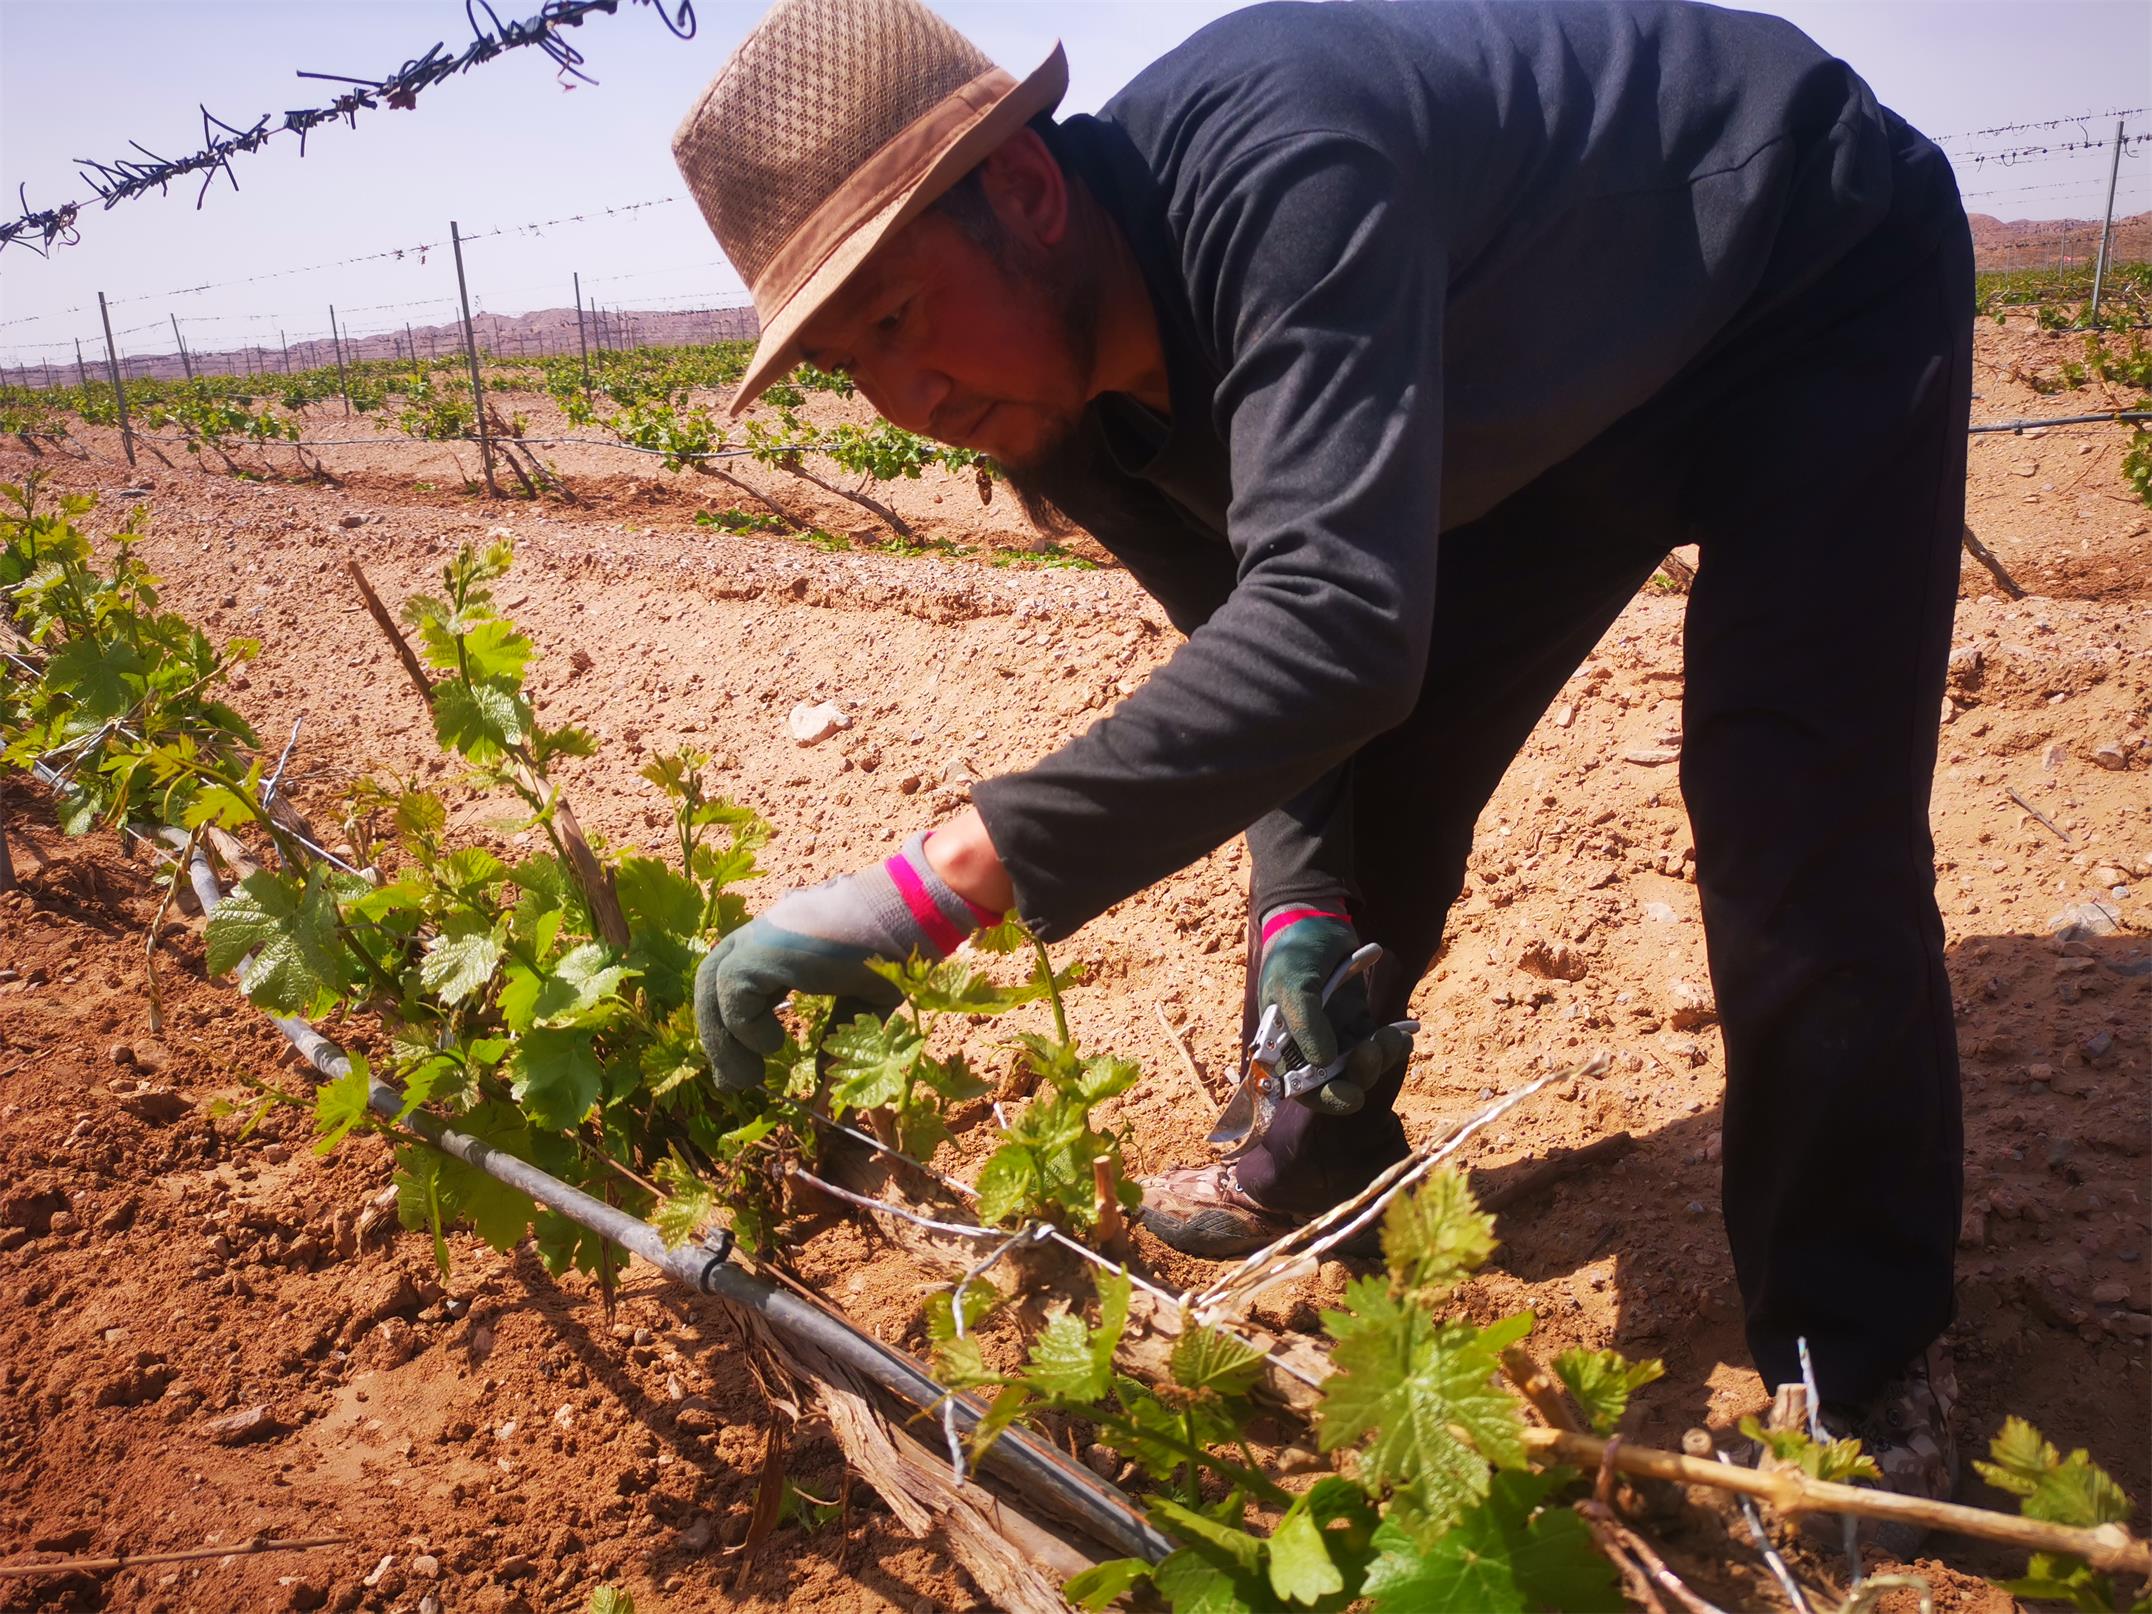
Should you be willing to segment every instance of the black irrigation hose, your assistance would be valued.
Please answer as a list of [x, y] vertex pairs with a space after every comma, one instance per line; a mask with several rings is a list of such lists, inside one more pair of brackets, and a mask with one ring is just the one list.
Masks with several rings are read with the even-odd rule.
[[2134, 423], [2152, 420], [2152, 410], [2125, 410], [2060, 417], [2040, 417], [2011, 421], [1977, 424], [1968, 427], [1971, 434], [2024, 431], [2028, 429], [2075, 424], [2102, 423]]
[[[707, 1244], [668, 1247], [656, 1228], [475, 1137], [458, 1132], [420, 1111], [402, 1121], [434, 1147], [510, 1186], [655, 1266], [675, 1282], [759, 1313], [777, 1333], [801, 1338], [911, 1407], [928, 1413], [950, 1394], [908, 1357], [800, 1297], [731, 1263], [729, 1233]], [[1051, 1447], [1018, 1430], [1008, 1430], [991, 1447], [985, 1462], [1023, 1494], [1045, 1499], [1114, 1550], [1156, 1562], [1173, 1549], [1173, 1544], [1139, 1515], [1123, 1493]], [[346, 1078], [352, 1068], [348, 1056], [301, 1018], [270, 1015], [275, 1025], [324, 1080]], [[205, 854], [197, 844], [190, 861], [189, 879], [206, 917], [223, 898]], [[369, 1108], [394, 1121], [404, 1109], [402, 1096], [377, 1078], [370, 1085]], [[967, 1431], [977, 1424], [981, 1411], [969, 1398], [955, 1397], [958, 1420]]]

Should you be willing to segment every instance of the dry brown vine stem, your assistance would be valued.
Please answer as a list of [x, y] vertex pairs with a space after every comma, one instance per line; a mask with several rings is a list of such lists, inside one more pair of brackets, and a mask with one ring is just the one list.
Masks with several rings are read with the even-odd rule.
[[1964, 546], [1990, 573], [2007, 596], [2012, 599], [2023, 599], [2026, 592], [2011, 576], [1998, 559], [1976, 535], [1970, 524], [1963, 526], [1962, 538]]
[[[623, 952], [630, 944], [630, 936], [613, 880], [596, 857], [573, 812], [556, 787], [517, 758], [512, 767], [519, 784], [550, 808], [574, 874], [587, 902], [600, 938]], [[389, 640], [410, 679], [430, 710], [434, 696], [434, 685], [397, 624], [369, 582], [355, 557], [347, 557], [347, 568], [374, 620]]]
[[154, 1553], [122, 1554], [106, 1557], [64, 1559], [35, 1564], [0, 1565], [0, 1579], [14, 1579], [73, 1573], [108, 1573], [135, 1566], [201, 1560], [282, 1551], [296, 1551], [348, 1544], [349, 1538], [317, 1538], [294, 1540], [257, 1537], [243, 1543]]
[[1179, 1058], [1181, 1064], [1200, 1098], [1207, 1104], [1219, 1102], [1203, 1078], [1202, 1074], [1180, 1031], [1171, 1024], [1161, 1006], [1153, 1003], [1154, 1012]]
[[2032, 804], [2013, 786], [2005, 785], [2005, 795], [2025, 812], [2059, 838], [2065, 845], [2074, 847], [2077, 843], [2072, 835], [2058, 825], [2048, 815]]
[[2012, 1546], [2022, 1550], [2073, 1555], [2102, 1570], [2152, 1577], [2152, 1547], [2114, 1523], [2087, 1530], [1969, 1506], [1813, 1479], [1791, 1468], [1765, 1473], [1624, 1442], [1608, 1457], [1608, 1441], [1574, 1430], [1531, 1427], [1524, 1430], [1524, 1442], [1534, 1455], [1594, 1467], [1606, 1460], [1620, 1472], [1750, 1495], [1788, 1516], [1806, 1512], [1829, 1512], [1905, 1522]]
[[1571, 1431], [1580, 1430], [1559, 1383], [1548, 1376], [1535, 1359], [1520, 1346], [1512, 1345], [1503, 1351], [1501, 1359], [1504, 1370], [1519, 1392], [1551, 1427]]
[[1096, 1230], [1100, 1247], [1107, 1249], [1119, 1248], [1126, 1243], [1126, 1229], [1118, 1197], [1118, 1175], [1110, 1158], [1098, 1157], [1093, 1160], [1095, 1204], [1094, 1211]]

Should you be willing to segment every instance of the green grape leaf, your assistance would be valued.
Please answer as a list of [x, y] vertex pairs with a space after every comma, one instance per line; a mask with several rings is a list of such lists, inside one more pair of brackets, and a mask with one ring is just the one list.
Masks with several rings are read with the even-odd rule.
[[407, 874], [388, 884], [373, 888], [345, 905], [350, 918], [378, 923], [398, 914], [419, 914], [424, 912], [428, 894], [426, 888]]
[[450, 1255], [444, 1233], [443, 1197], [441, 1182], [442, 1154], [424, 1145], [401, 1145], [395, 1151], [397, 1169], [392, 1180], [397, 1193], [398, 1222], [405, 1230], [429, 1232], [437, 1269], [445, 1278], [451, 1270]]
[[1100, 1321], [1094, 1330], [1071, 1312], [1051, 1317], [1033, 1345], [1024, 1377], [1043, 1395], [1072, 1402], [1097, 1402], [1104, 1399], [1113, 1382], [1112, 1363], [1126, 1325], [1133, 1284], [1125, 1273], [1100, 1273], [1097, 1284], [1100, 1300]]
[[[1165, 1497], [1150, 1498], [1149, 1511], [1154, 1524], [1196, 1547], [1206, 1548], [1222, 1556], [1236, 1570], [1255, 1573], [1261, 1566], [1263, 1540], [1209, 1512], [1199, 1511]], [[1221, 1511], [1238, 1518], [1245, 1502], [1237, 1491]]]
[[1267, 1556], [1270, 1585], [1280, 1598], [1292, 1603], [1310, 1604], [1345, 1590], [1345, 1575], [1331, 1557], [1322, 1531], [1302, 1504], [1296, 1503], [1282, 1518], [1270, 1537]]
[[698, 1078], [709, 1068], [691, 1006], [683, 1004], [674, 1007], [660, 1024], [654, 1037], [642, 1049], [639, 1060], [644, 1087], [652, 1097], [660, 1097]]
[[468, 682], [451, 679], [436, 685], [433, 704], [436, 732], [441, 744], [482, 765], [498, 762], [525, 739], [533, 721], [528, 703], [511, 684], [476, 678]]
[[[983, 1456], [1000, 1434], [1010, 1427], [1032, 1403], [1031, 1392], [1021, 1383], [1007, 1383], [1000, 1388], [985, 1414], [974, 1428], [971, 1439], [972, 1449], [975, 1459]], [[993, 1381], [988, 1374], [975, 1382], [981, 1384]], [[984, 1375], [983, 1365], [979, 1371]]]
[[396, 799], [394, 822], [399, 835], [408, 842], [439, 835], [446, 828], [446, 806], [441, 797], [430, 791], [413, 789], [401, 792]]
[[1374, 1599], [1375, 1614], [1418, 1614], [1437, 1609], [1467, 1609], [1489, 1614], [1526, 1614], [1526, 1610], [1617, 1611], [1623, 1607], [1612, 1566], [1597, 1550], [1583, 1520], [1569, 1508], [1551, 1507], [1534, 1515], [1552, 1483], [1545, 1474], [1506, 1472], [1494, 1476], [1485, 1500], [1466, 1510], [1455, 1526], [1424, 1546], [1394, 1518], [1382, 1522], [1372, 1540], [1379, 1555], [1369, 1569], [1363, 1590]]
[[[982, 1279], [973, 1279], [964, 1285], [964, 1315], [967, 1334], [975, 1331], [982, 1322], [1004, 1303], [1006, 1298], [990, 1283]], [[952, 1341], [956, 1338], [953, 1312], [954, 1288], [935, 1292], [926, 1300], [925, 1311], [930, 1339], [937, 1342]]]
[[937, 1378], [943, 1385], [956, 1390], [969, 1389], [1000, 1381], [1000, 1376], [987, 1367], [978, 1337], [968, 1334], [962, 1338], [951, 1336], [934, 1342], [931, 1353]]
[[255, 815], [249, 802], [233, 788], [222, 784], [211, 784], [197, 791], [181, 819], [181, 826], [191, 830], [208, 823], [229, 830], [234, 830], [254, 821]]
[[1433, 1517], [1452, 1518], [1487, 1495], [1489, 1464], [1520, 1469], [1525, 1461], [1518, 1405], [1494, 1380], [1502, 1350], [1527, 1334], [1533, 1321], [1526, 1312], [1481, 1329], [1461, 1322], [1439, 1323], [1419, 1304], [1392, 1296], [1380, 1279], [1365, 1278], [1348, 1285], [1345, 1312], [1326, 1312], [1324, 1322], [1337, 1344], [1333, 1357], [1337, 1369], [1318, 1414], [1320, 1446], [1326, 1452], [1364, 1440], [1360, 1470], [1371, 1488], [1414, 1490]]
[[1141, 1068], [1133, 1061], [1115, 1056], [1096, 1056], [1083, 1061], [1078, 1071], [1074, 1090], [1086, 1105], [1093, 1105], [1131, 1089], [1141, 1078]]
[[1571, 1348], [1558, 1354], [1552, 1368], [1599, 1434], [1608, 1433], [1621, 1421], [1634, 1391], [1664, 1376], [1664, 1363], [1654, 1358], [1631, 1363], [1616, 1350]]
[[348, 1055], [350, 1067], [346, 1074], [325, 1083], [317, 1089], [314, 1111], [316, 1128], [320, 1135], [314, 1145], [316, 1153], [324, 1157], [331, 1153], [352, 1130], [370, 1125], [370, 1106], [371, 1076], [363, 1054], [355, 1050]]
[[2107, 1473], [2092, 1463], [2086, 1450], [2076, 1448], [2066, 1459], [2027, 1421], [2012, 1415], [1990, 1445], [1992, 1461], [1975, 1461], [1974, 1467], [1988, 1483], [2020, 1498], [2020, 1508], [2025, 1517], [2085, 1528], [2128, 1521], [2134, 1511], [2131, 1499]]
[[897, 985], [918, 1012], [925, 1014], [950, 1013], [998, 1015], [1041, 997], [1043, 990], [1029, 983], [1011, 988], [999, 987], [957, 957], [928, 964], [916, 957], [902, 967], [877, 959], [869, 965]]
[[1461, 1173], [1447, 1166], [1429, 1177], [1418, 1189], [1394, 1199], [1383, 1221], [1382, 1246], [1390, 1270], [1407, 1289], [1445, 1291], [1483, 1263], [1496, 1247], [1492, 1217], [1480, 1211]]
[[961, 1054], [955, 1054], [946, 1062], [923, 1056], [915, 1073], [918, 1079], [953, 1105], [982, 1096], [992, 1090], [991, 1085], [974, 1075]]
[[919, 1162], [930, 1162], [943, 1144], [951, 1140], [952, 1135], [938, 1110], [923, 1104], [914, 1104], [897, 1112], [897, 1146], [902, 1153]]
[[1276, 1601], [1266, 1577], [1257, 1569], [1240, 1567], [1229, 1555], [1211, 1547], [1188, 1546], [1169, 1554], [1152, 1572], [1153, 1584], [1174, 1614], [1260, 1614], [1275, 1607]]
[[450, 1007], [485, 989], [502, 957], [502, 946], [489, 930], [476, 930], [465, 933], [437, 936], [428, 946], [419, 970], [421, 986]]
[[622, 982], [636, 973], [628, 967], [611, 963], [612, 951], [602, 942], [583, 942], [560, 957], [540, 988], [531, 1009], [534, 1026], [561, 1030], [585, 1022], [601, 1001], [617, 992]]
[[1099, 1563], [1069, 1579], [1063, 1586], [1064, 1596], [1074, 1605], [1090, 1614], [1098, 1614], [1153, 1573], [1153, 1566], [1146, 1560], [1139, 1558], [1122, 1558]]
[[1858, 1439], [1848, 1438], [1817, 1442], [1803, 1430], [1767, 1428], [1750, 1415], [1740, 1420], [1741, 1431], [1767, 1450], [1773, 1458], [1796, 1466], [1814, 1479], [1845, 1484], [1857, 1478], [1880, 1482], [1881, 1476], [1873, 1460], [1864, 1454]]
[[1021, 951], [1032, 945], [1032, 936], [1013, 908], [998, 923], [982, 928], [971, 937], [971, 946], [978, 951], [989, 954], [1006, 954]]
[[47, 687], [65, 692], [82, 715], [99, 720], [119, 718], [128, 713], [140, 697], [145, 684], [145, 665], [140, 655], [124, 640], [101, 641], [93, 636], [72, 639], [47, 659], [44, 676]]
[[600, 1585], [593, 1591], [588, 1614], [636, 1614], [634, 1599], [629, 1591], [609, 1585]]
[[[526, 1195], [484, 1171], [455, 1157], [442, 1157], [439, 1188], [446, 1215], [467, 1224], [496, 1252], [512, 1251], [530, 1229], [535, 1206]], [[459, 1128], [518, 1158], [530, 1158], [532, 1141], [526, 1117], [506, 1105], [490, 1102], [465, 1114]]]
[[561, 1131], [578, 1126], [599, 1098], [604, 1074], [594, 1055], [592, 1032], [578, 1029], [555, 1030], [540, 1027], [523, 1034], [510, 1060], [514, 1095], [538, 1126]]
[[635, 931], [652, 930], [691, 940], [699, 935], [704, 901], [700, 890], [690, 881], [656, 858], [633, 854], [620, 860], [615, 871], [617, 893], [624, 914]]
[[909, 1020], [895, 1015], [885, 1022], [863, 1012], [848, 1024], [828, 1032], [823, 1045], [830, 1058], [829, 1098], [834, 1116], [841, 1117], [847, 1109], [861, 1110], [893, 1106], [906, 1096], [925, 1042]]
[[512, 684], [520, 684], [532, 651], [532, 642], [516, 630], [513, 624], [503, 619], [493, 619], [478, 623], [462, 636], [462, 647], [465, 663], [473, 677], [497, 678]]
[[1208, 1391], [1227, 1396], [1246, 1394], [1261, 1373], [1264, 1356], [1261, 1350], [1219, 1330], [1199, 1326], [1188, 1329], [1174, 1345], [1169, 1366], [1174, 1383], [1190, 1391]]
[[217, 908], [207, 924], [207, 966], [213, 975], [231, 971], [252, 953], [240, 984], [251, 1002], [276, 1014], [299, 1014], [349, 985], [353, 966], [339, 931], [336, 904], [320, 866], [311, 868], [304, 883], [262, 869], [248, 876]]
[[464, 847], [450, 852], [440, 859], [435, 869], [436, 879], [442, 887], [467, 902], [478, 903], [485, 900], [493, 887], [509, 875], [510, 871], [500, 859], [482, 848]]
[[666, 1195], [659, 1207], [646, 1219], [659, 1231], [668, 1249], [679, 1247], [693, 1237], [698, 1228], [713, 1215], [716, 1205], [716, 1195], [712, 1185], [701, 1178], [675, 1153], [658, 1163], [654, 1177]]

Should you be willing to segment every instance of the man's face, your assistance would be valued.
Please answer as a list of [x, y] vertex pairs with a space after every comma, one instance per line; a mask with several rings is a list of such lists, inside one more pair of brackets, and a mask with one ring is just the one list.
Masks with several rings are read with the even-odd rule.
[[1051, 245], [1011, 235], [990, 252], [947, 215], [931, 210], [890, 236], [846, 286], [803, 327], [801, 345], [805, 357], [820, 368], [846, 371], [876, 410], [896, 425], [950, 444], [976, 449], [1017, 468], [1038, 464], [1072, 431], [1087, 401], [1091, 377], [1090, 324]]

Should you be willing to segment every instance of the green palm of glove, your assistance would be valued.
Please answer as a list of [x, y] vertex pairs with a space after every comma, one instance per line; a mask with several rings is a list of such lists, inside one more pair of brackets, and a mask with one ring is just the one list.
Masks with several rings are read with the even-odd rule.
[[757, 1087], [763, 1079], [765, 1058], [783, 1048], [786, 1035], [774, 1012], [791, 991], [835, 996], [847, 1003], [887, 1011], [902, 999], [895, 985], [868, 967], [873, 959], [944, 958], [989, 917], [951, 889], [927, 862], [923, 831], [881, 864], [786, 896], [753, 921], [722, 939], [697, 968], [694, 997], [698, 1029], [720, 1087], [737, 1091]]
[[1326, 1068], [1346, 1050], [1345, 1066], [1335, 1078], [1305, 1096], [1316, 1108], [1347, 1115], [1361, 1108], [1367, 1091], [1411, 1052], [1411, 1034], [1375, 1022], [1365, 975], [1358, 975], [1342, 984], [1326, 1005], [1323, 1000], [1324, 985], [1361, 945], [1355, 930], [1345, 916], [1303, 908], [1285, 908], [1265, 915], [1258, 978], [1259, 1008], [1276, 1004], [1294, 1045], [1285, 1052], [1281, 1069], [1301, 1063]]
[[866, 966], [875, 953], [861, 946], [794, 932], [764, 915], [722, 939], [705, 957], [696, 973], [694, 1001], [699, 1033], [720, 1088], [743, 1091], [762, 1084], [766, 1057], [782, 1050], [786, 1034], [774, 1011], [794, 991], [850, 999], [877, 1010], [893, 1009], [902, 998], [895, 985]]

